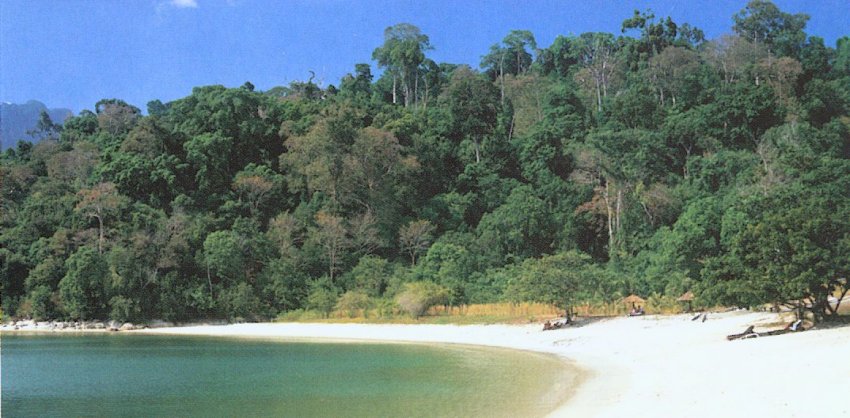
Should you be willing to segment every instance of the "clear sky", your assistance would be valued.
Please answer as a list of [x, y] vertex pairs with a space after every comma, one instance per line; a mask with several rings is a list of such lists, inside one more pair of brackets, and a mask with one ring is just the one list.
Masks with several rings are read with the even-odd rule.
[[[315, 71], [317, 83], [337, 85], [344, 74], [353, 71], [355, 63], [367, 62], [378, 72], [370, 54], [383, 42], [383, 29], [396, 23], [411, 22], [429, 36], [434, 49], [427, 55], [438, 62], [467, 63], [478, 69], [479, 58], [512, 29], [531, 29], [541, 47], [549, 46], [556, 36], [595, 31], [619, 33], [620, 24], [636, 10], [652, 9], [658, 17], [671, 16], [676, 23], [689, 23], [704, 30], [709, 39], [731, 31], [733, 14], [742, 9], [747, 1], [627, 0], [494, 1], [488, 0], [366, 0], [357, 2], [344, 0], [128, 0], [110, 1], [0, 0], [0, 101], [20, 103], [37, 98], [50, 107], [67, 107], [76, 112], [92, 108], [101, 98], [120, 98], [145, 110], [147, 102], [156, 98], [165, 102], [189, 95], [193, 86], [216, 84], [235, 87], [249, 81], [262, 90], [309, 78], [309, 70]], [[850, 0], [775, 0], [783, 12], [811, 14], [807, 33], [823, 37], [833, 48], [838, 37], [850, 34]]]

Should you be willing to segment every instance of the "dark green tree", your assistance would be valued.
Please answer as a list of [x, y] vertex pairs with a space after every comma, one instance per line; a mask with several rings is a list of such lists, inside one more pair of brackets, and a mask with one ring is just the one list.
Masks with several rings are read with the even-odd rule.
[[109, 267], [105, 259], [96, 249], [89, 247], [82, 247], [68, 258], [65, 264], [66, 274], [59, 283], [59, 294], [63, 309], [68, 318], [84, 320], [104, 317], [107, 302], [106, 297], [106, 284], [109, 277]]

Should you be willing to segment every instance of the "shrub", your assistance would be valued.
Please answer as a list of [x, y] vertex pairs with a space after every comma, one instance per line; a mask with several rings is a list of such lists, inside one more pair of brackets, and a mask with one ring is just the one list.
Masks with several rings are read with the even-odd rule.
[[440, 304], [446, 304], [449, 299], [449, 293], [448, 289], [428, 281], [421, 281], [406, 284], [404, 289], [397, 297], [397, 302], [401, 309], [405, 311], [415, 318], [422, 316], [430, 307]]
[[102, 317], [104, 308], [106, 304], [104, 284], [109, 274], [109, 266], [104, 258], [96, 249], [89, 247], [82, 247], [65, 261], [66, 274], [59, 283], [60, 298], [69, 319], [86, 319]]
[[382, 298], [375, 301], [374, 310], [377, 316], [381, 318], [390, 317], [398, 313], [398, 306], [394, 300], [389, 298]]
[[122, 323], [136, 318], [138, 315], [138, 309], [135, 303], [129, 298], [122, 296], [115, 296], [111, 298], [109, 303], [110, 307], [110, 318], [114, 320]]
[[353, 290], [345, 293], [338, 299], [335, 306], [337, 311], [343, 312], [350, 318], [357, 316], [360, 311], [364, 311], [364, 317], [366, 310], [371, 306], [371, 301], [368, 295], [362, 291]]
[[18, 315], [28, 317], [37, 320], [52, 319], [56, 317], [54, 306], [54, 296], [52, 291], [46, 285], [38, 285], [32, 289], [18, 309]]
[[386, 289], [392, 273], [390, 264], [384, 259], [374, 256], [369, 255], [361, 258], [356, 266], [350, 272], [345, 275], [346, 279], [349, 283], [347, 288], [359, 290], [371, 297], [379, 297], [383, 295]]
[[322, 313], [323, 317], [327, 317], [333, 310], [337, 301], [337, 293], [322, 286], [314, 286], [307, 299], [307, 305], [309, 309], [313, 309]]
[[224, 292], [222, 296], [223, 297], [229, 318], [252, 318], [256, 319], [264, 310], [261, 301], [254, 291], [253, 287], [246, 283], [240, 283], [231, 287]]

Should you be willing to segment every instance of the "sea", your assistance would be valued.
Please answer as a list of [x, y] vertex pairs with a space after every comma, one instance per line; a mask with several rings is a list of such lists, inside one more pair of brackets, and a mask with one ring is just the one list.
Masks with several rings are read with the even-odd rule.
[[3, 333], [0, 337], [0, 385], [2, 395], [0, 414], [4, 417], [420, 417], [534, 417], [547, 415], [567, 398], [578, 375], [568, 364], [550, 355], [511, 350], [448, 345], [313, 342], [265, 339], [108, 334], [41, 334]]

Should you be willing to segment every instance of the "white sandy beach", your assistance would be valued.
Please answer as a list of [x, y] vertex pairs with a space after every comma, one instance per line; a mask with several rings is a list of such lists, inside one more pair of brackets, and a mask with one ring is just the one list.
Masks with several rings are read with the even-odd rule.
[[850, 326], [728, 342], [725, 335], [741, 332], [749, 325], [756, 325], [756, 331], [764, 331], [779, 319], [775, 314], [740, 312], [709, 315], [707, 322], [692, 322], [689, 315], [603, 319], [576, 327], [542, 332], [540, 325], [475, 325], [471, 326], [425, 325], [302, 324], [298, 323], [219, 325], [139, 330], [131, 332], [165, 334], [410, 342], [444, 343], [502, 347], [556, 354], [585, 370], [586, 378], [573, 395], [551, 415], [562, 417], [850, 417], [850, 360]]

